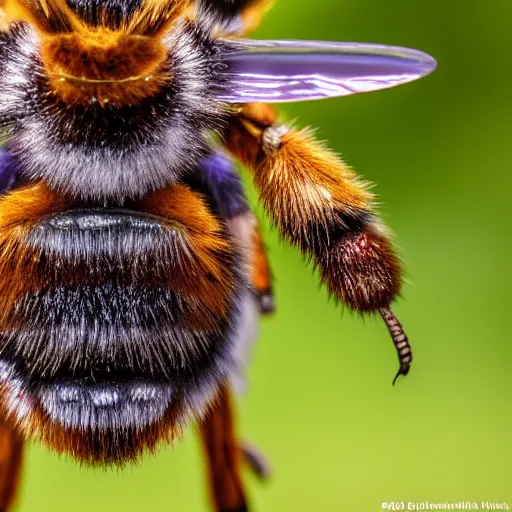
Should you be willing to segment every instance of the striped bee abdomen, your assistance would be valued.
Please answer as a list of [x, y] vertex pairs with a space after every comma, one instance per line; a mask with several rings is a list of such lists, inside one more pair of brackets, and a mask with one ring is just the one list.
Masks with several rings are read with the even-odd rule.
[[154, 193], [125, 209], [78, 205], [38, 184], [11, 193], [0, 200], [0, 250], [3, 254], [0, 272], [0, 299], [4, 305], [0, 318], [0, 407], [17, 422], [26, 437], [38, 437], [57, 451], [72, 452], [87, 463], [122, 463], [137, 456], [145, 449], [152, 449], [160, 439], [172, 439], [188, 419], [201, 416], [219, 387], [229, 378], [234, 366], [234, 345], [245, 316], [253, 311], [244, 304], [252, 301], [242, 261], [223, 224], [212, 215], [202, 197], [181, 184]]

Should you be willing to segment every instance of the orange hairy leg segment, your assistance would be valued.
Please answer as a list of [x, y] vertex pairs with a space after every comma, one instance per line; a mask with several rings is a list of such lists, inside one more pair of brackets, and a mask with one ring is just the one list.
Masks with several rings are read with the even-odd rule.
[[269, 314], [273, 312], [275, 308], [272, 287], [272, 276], [269, 262], [257, 218], [250, 210], [244, 213], [231, 218], [227, 220], [228, 227], [236, 242], [245, 255], [247, 263], [253, 291], [256, 296], [259, 303], [261, 313], [265, 314]]
[[360, 181], [353, 171], [334, 154], [314, 139], [310, 130], [295, 131], [286, 126], [274, 123], [276, 118], [269, 106], [250, 105], [242, 108], [238, 116], [233, 118], [225, 137], [226, 146], [247, 166], [253, 170], [254, 181], [266, 210], [281, 233], [292, 244], [299, 247], [307, 258], [312, 260], [333, 297], [361, 313], [379, 313], [384, 319], [398, 355], [400, 366], [396, 377], [409, 374], [412, 359], [412, 352], [405, 332], [390, 308], [390, 303], [399, 295], [403, 279], [401, 264], [384, 229], [377, 219], [373, 206], [374, 199], [366, 183]]
[[268, 314], [274, 312], [275, 306], [272, 285], [272, 273], [267, 253], [257, 220], [252, 231], [251, 278], [253, 288], [259, 298], [260, 309], [263, 314]]
[[310, 130], [297, 131], [276, 123], [276, 115], [270, 107], [258, 104], [244, 107], [239, 115], [233, 119], [226, 135], [226, 145], [246, 165], [252, 169], [254, 182], [267, 212], [284, 237], [292, 244], [299, 247], [308, 259], [312, 259], [333, 296], [357, 311], [377, 311], [391, 302], [399, 292], [402, 280], [400, 264], [390, 243], [377, 221], [373, 207], [374, 197], [364, 182], [332, 152], [316, 140]]
[[277, 114], [271, 106], [263, 103], [252, 103], [242, 106], [238, 115], [233, 117], [226, 135], [226, 144], [230, 151], [246, 166], [251, 169], [255, 168], [259, 162], [262, 150], [261, 147], [261, 139], [263, 131], [274, 124], [277, 119]]
[[294, 245], [298, 245], [307, 252], [315, 249], [310, 244], [311, 231], [315, 226], [328, 227], [339, 220], [340, 215], [349, 217], [364, 212], [371, 213], [373, 197], [366, 183], [360, 181], [352, 170], [322, 144], [315, 140], [310, 130], [295, 131], [283, 125], [275, 124], [276, 116], [272, 108], [263, 104], [253, 104], [244, 108], [239, 116], [233, 120], [226, 137], [226, 145], [244, 164], [253, 170], [254, 181], [266, 210], [285, 237]]
[[241, 14], [241, 18], [243, 25], [243, 33], [247, 33], [252, 31], [256, 29], [261, 24], [263, 16], [273, 7], [274, 0], [256, 0], [244, 9]]
[[271, 212], [275, 223], [283, 230], [288, 232], [291, 243], [297, 243], [297, 237], [303, 238], [309, 236], [304, 231], [312, 223], [329, 222], [339, 211], [348, 213], [363, 210], [370, 210], [373, 197], [364, 184], [359, 181], [354, 172], [335, 155], [314, 139], [309, 130], [290, 131], [281, 137], [281, 146], [277, 151], [268, 153], [259, 163], [255, 176], [255, 182], [265, 206]]
[[206, 457], [211, 498], [216, 512], [241, 512], [248, 511], [240, 474], [240, 451], [235, 432], [231, 391], [226, 387], [222, 387], [211, 409], [199, 426], [202, 442]]
[[22, 466], [23, 442], [20, 436], [9, 422], [7, 422], [3, 417], [0, 421], [0, 511], [7, 512], [12, 504], [18, 488]]
[[253, 286], [258, 293], [262, 294], [271, 292], [271, 273], [269, 264], [260, 230], [258, 224], [255, 222], [252, 233], [252, 267], [251, 278]]

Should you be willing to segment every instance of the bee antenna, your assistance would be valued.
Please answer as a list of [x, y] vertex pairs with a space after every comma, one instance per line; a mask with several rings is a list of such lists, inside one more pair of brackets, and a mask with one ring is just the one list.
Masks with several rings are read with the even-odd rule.
[[387, 326], [398, 354], [400, 367], [392, 383], [394, 385], [400, 375], [406, 375], [409, 373], [411, 365], [413, 359], [411, 347], [407, 335], [406, 335], [402, 326], [395, 315], [389, 307], [379, 308], [379, 311]]

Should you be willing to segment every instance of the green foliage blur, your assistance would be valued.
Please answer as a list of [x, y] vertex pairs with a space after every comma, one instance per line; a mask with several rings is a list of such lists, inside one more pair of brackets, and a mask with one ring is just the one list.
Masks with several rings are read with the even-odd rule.
[[[512, 389], [511, 299], [511, 136], [512, 110], [511, 94], [512, 4], [507, 0], [453, 2], [448, 0], [279, 0], [254, 37], [319, 39], [376, 42], [419, 48], [438, 58], [439, 68], [433, 76], [409, 85], [373, 94], [284, 106], [283, 116], [314, 127], [364, 178], [375, 182], [383, 216], [394, 232], [407, 268], [408, 282], [395, 309], [413, 344], [415, 360], [411, 374], [390, 386], [397, 369], [396, 355], [383, 323], [372, 318], [363, 320], [334, 306], [298, 253], [279, 241], [267, 220], [264, 225], [276, 280], [278, 313], [264, 322], [250, 372], [250, 387], [240, 404], [239, 428], [243, 436], [261, 448], [270, 457], [275, 476], [265, 485], [246, 474], [253, 512], [298, 511], [379, 512], [383, 501], [507, 501], [512, 508], [511, 456], [512, 446], [510, 393]], [[29, 447], [19, 512], [207, 511], [208, 503], [198, 442], [192, 428], [175, 448], [163, 448], [158, 456], [122, 472], [89, 471], [46, 452], [39, 446]], [[262, 218], [261, 206], [254, 206]]]

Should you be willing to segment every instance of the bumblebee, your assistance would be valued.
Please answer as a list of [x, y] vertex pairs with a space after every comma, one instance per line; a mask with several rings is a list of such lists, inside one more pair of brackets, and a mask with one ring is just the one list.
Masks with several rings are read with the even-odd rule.
[[0, 0], [0, 128], [4, 142], [0, 154], [0, 423], [0, 510], [8, 510], [19, 478], [23, 444], [32, 439], [88, 465], [122, 466], [174, 439], [190, 422], [199, 425], [207, 460], [213, 508], [219, 512], [240, 512], [249, 510], [238, 468], [243, 457], [261, 474], [266, 470], [257, 453], [240, 445], [233, 426], [232, 393], [242, 386], [248, 350], [255, 339], [259, 315], [273, 311], [271, 274], [256, 219], [251, 211], [232, 157], [250, 169], [263, 206], [284, 239], [298, 248], [317, 270], [333, 297], [361, 314], [380, 314], [388, 327], [399, 357], [399, 376], [408, 374], [413, 357], [407, 336], [389, 307], [401, 288], [402, 270], [389, 237], [377, 215], [368, 185], [310, 132], [281, 124], [269, 103], [333, 97], [390, 87], [424, 76], [435, 68], [434, 60], [421, 52], [378, 45], [293, 41], [254, 41], [240, 38], [257, 25], [270, 4], [261, 0]]

